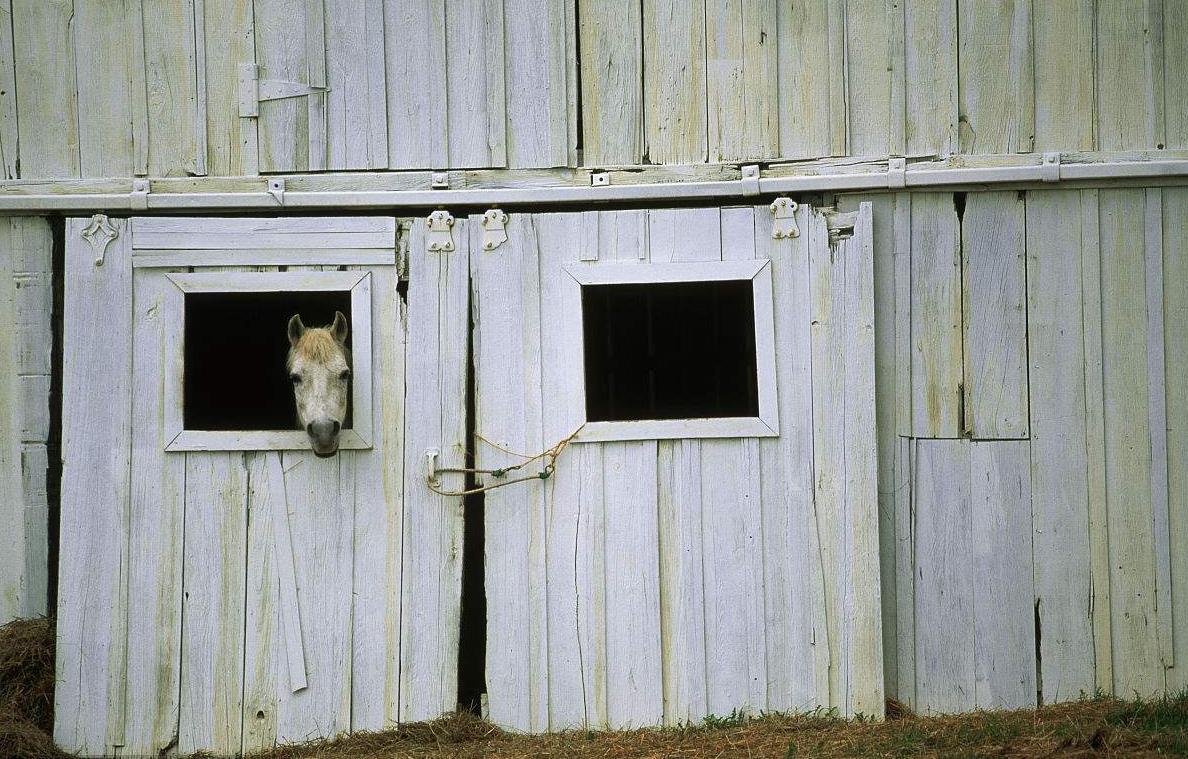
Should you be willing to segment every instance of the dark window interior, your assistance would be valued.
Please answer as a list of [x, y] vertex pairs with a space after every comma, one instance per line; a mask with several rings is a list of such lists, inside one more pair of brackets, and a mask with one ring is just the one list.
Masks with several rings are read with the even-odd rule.
[[[294, 313], [299, 313], [307, 328], [332, 324], [336, 310], [350, 317], [351, 293], [347, 291], [297, 291], [293, 292], [193, 293], [185, 294], [183, 415], [186, 430], [297, 430], [295, 401], [286, 366], [288, 350], [287, 322]], [[344, 427], [351, 428], [349, 405]]]
[[587, 420], [607, 421], [758, 416], [758, 407], [752, 280], [724, 280], [704, 282], [654, 283], [583, 286], [582, 292]]

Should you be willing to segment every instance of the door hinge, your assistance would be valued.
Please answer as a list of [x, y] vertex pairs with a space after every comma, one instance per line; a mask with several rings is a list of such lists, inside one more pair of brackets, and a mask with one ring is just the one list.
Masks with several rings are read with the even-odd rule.
[[483, 251], [492, 251], [507, 240], [506, 227], [507, 215], [503, 210], [493, 208], [486, 211], [483, 216], [481, 224], [483, 229], [482, 242]]
[[269, 79], [260, 79], [258, 65], [251, 63], [245, 63], [239, 65], [239, 114], [241, 118], [259, 117], [258, 106], [260, 102], [300, 97], [329, 91], [327, 87], [316, 86], [304, 83]]
[[798, 207], [796, 202], [787, 197], [779, 197], [770, 205], [771, 211], [774, 216], [772, 232], [772, 239], [779, 239], [798, 238], [800, 233], [795, 218], [795, 213]]
[[452, 252], [454, 248], [451, 231], [455, 221], [450, 212], [443, 210], [438, 210], [431, 213], [427, 220], [427, 232], [426, 236], [427, 250], [431, 252]]

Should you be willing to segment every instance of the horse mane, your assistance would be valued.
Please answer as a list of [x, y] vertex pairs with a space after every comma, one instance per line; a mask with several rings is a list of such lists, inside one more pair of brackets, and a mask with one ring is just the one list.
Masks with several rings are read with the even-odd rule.
[[350, 357], [349, 351], [335, 340], [328, 328], [308, 328], [299, 339], [297, 345], [292, 348], [289, 353], [288, 362], [291, 367], [294, 357], [299, 355], [313, 362], [324, 364], [332, 360], [338, 352], [343, 353], [349, 365]]

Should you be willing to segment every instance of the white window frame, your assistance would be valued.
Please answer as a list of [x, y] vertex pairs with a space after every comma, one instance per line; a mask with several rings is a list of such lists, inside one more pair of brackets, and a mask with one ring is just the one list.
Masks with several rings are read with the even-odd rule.
[[[564, 267], [568, 277], [563, 318], [567, 324], [577, 325], [576, 338], [579, 343], [582, 366], [576, 374], [580, 378], [575, 392], [567, 392], [569, 418], [581, 420], [581, 429], [574, 442], [601, 442], [685, 438], [775, 437], [779, 435], [773, 301], [770, 261], [763, 259], [755, 260], [663, 263], [578, 263]], [[588, 421], [586, 407], [584, 325], [581, 291], [583, 285], [637, 284], [723, 281], [751, 280], [753, 297], [758, 405], [758, 416], [618, 421]]]
[[165, 347], [164, 427], [167, 451], [302, 450], [310, 447], [307, 434], [300, 430], [234, 430], [222, 431], [188, 430], [184, 428], [184, 376], [185, 294], [190, 293], [234, 293], [312, 291], [347, 291], [351, 296], [350, 319], [352, 354], [352, 427], [340, 432], [339, 449], [367, 449], [372, 447], [372, 374], [371, 275], [364, 271], [340, 272], [226, 272], [172, 273], [164, 275], [173, 285], [164, 300], [164, 331], [170, 338]]

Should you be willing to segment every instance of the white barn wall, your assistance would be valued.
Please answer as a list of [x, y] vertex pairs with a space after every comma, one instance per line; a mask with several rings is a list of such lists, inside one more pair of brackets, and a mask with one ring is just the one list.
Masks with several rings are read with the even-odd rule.
[[5, 524], [0, 541], [0, 625], [15, 618], [44, 615], [47, 609], [48, 545], [47, 441], [50, 429], [50, 386], [52, 335], [51, 229], [46, 219], [31, 217], [0, 218], [0, 523]]

